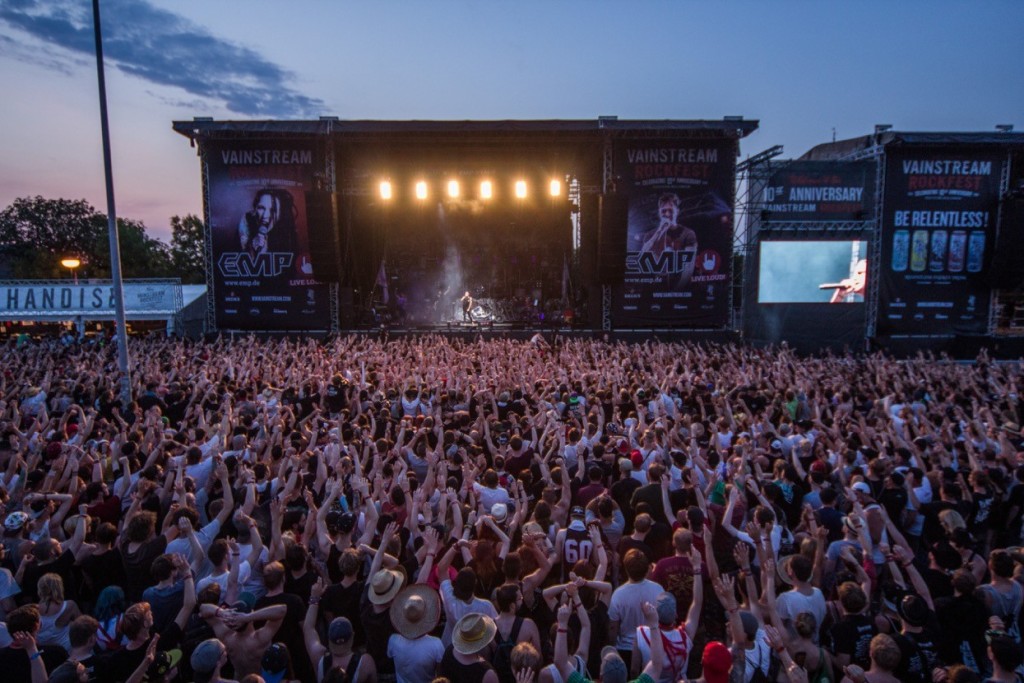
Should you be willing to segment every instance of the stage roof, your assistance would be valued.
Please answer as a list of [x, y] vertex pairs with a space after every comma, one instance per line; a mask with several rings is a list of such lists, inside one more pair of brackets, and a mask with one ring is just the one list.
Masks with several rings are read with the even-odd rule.
[[902, 144], [953, 145], [988, 145], [1011, 146], [1024, 145], [1024, 133], [986, 131], [978, 132], [913, 132], [885, 131], [880, 133], [820, 144], [812, 148], [798, 159], [803, 160], [840, 160], [876, 146], [894, 146]]
[[315, 136], [332, 135], [337, 137], [448, 135], [523, 135], [541, 137], [553, 135], [587, 135], [606, 134], [614, 137], [634, 135], [644, 136], [663, 135], [668, 137], [694, 135], [744, 138], [757, 129], [760, 122], [739, 117], [717, 120], [621, 120], [616, 117], [578, 120], [472, 120], [456, 121], [417, 120], [403, 121], [379, 120], [343, 120], [327, 117], [318, 120], [296, 121], [215, 121], [208, 118], [198, 117], [191, 121], [174, 121], [173, 130], [191, 139], [267, 136]]

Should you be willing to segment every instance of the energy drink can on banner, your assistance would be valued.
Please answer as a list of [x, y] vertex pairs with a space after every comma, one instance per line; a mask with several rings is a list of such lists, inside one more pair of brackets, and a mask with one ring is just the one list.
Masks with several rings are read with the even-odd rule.
[[892, 262], [891, 267], [894, 272], [902, 272], [907, 270], [908, 266], [910, 247], [910, 238], [909, 231], [905, 230], [898, 230], [894, 233], [893, 244]]
[[935, 230], [931, 236], [931, 240], [928, 270], [934, 273], [943, 272], [945, 264], [947, 252], [947, 237], [948, 235], [946, 230]]
[[958, 230], [951, 233], [948, 250], [948, 271], [952, 273], [958, 273], [963, 271], [965, 263], [965, 257], [967, 242], [967, 236], [965, 231]]
[[910, 269], [914, 272], [922, 272], [926, 270], [929, 244], [929, 238], [927, 230], [917, 230], [912, 234], [910, 264]]
[[985, 233], [982, 231], [971, 231], [969, 237], [967, 255], [967, 272], [976, 273], [982, 270], [985, 245]]

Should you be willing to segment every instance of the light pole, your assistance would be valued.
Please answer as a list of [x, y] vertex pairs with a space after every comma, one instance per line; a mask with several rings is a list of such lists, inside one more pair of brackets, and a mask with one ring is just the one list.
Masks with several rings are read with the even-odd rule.
[[60, 263], [63, 267], [68, 268], [72, 272], [74, 280], [74, 284], [78, 285], [77, 274], [77, 269], [81, 264], [80, 259], [72, 257], [61, 259]]
[[120, 258], [119, 239], [116, 217], [106, 96], [100, 15], [99, 0], [92, 0], [93, 13], [102, 141], [108, 212], [108, 231], [112, 279], [117, 329], [118, 362], [120, 374], [122, 408], [126, 411], [131, 401], [131, 380], [129, 368], [128, 343]]

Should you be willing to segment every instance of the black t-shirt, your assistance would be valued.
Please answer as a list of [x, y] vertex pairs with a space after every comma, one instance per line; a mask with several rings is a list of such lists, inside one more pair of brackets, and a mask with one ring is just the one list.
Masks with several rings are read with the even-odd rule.
[[128, 540], [123, 541], [120, 547], [126, 577], [126, 582], [124, 586], [126, 597], [130, 602], [138, 601], [146, 587], [154, 584], [150, 571], [153, 561], [165, 552], [167, 544], [166, 536], [160, 534], [142, 544], [133, 553], [129, 551], [129, 544]]
[[833, 626], [831, 632], [834, 652], [851, 656], [851, 663], [858, 665], [867, 670], [871, 664], [869, 652], [870, 641], [878, 632], [873, 619], [869, 616], [859, 614], [845, 616]]
[[274, 639], [284, 642], [291, 653], [298, 653], [298, 656], [293, 655], [292, 662], [294, 669], [294, 678], [301, 680], [313, 680], [313, 671], [308, 658], [300, 655], [305, 653], [305, 643], [303, 633], [303, 624], [307, 609], [306, 602], [296, 595], [287, 592], [269, 597], [265, 596], [257, 600], [253, 611], [281, 604], [286, 605], [287, 611]]
[[[113, 653], [104, 668], [104, 675], [111, 681], [125, 681], [132, 675], [142, 662], [145, 657], [149, 644], [148, 640], [138, 648], [131, 650], [125, 647]], [[160, 633], [160, 639], [157, 650], [164, 651], [179, 648], [184, 640], [184, 634], [174, 621]]]
[[126, 578], [123, 560], [119, 549], [115, 547], [110, 550], [83, 558], [79, 565], [90, 586], [92, 598], [95, 598], [105, 588], [111, 585], [124, 586]]
[[901, 488], [884, 488], [878, 497], [879, 504], [883, 506], [889, 517], [899, 529], [903, 529], [903, 513], [906, 508], [908, 501], [908, 495], [905, 489]]
[[378, 612], [374, 610], [374, 605], [368, 600], [368, 586], [365, 586], [361, 597], [360, 608], [360, 618], [367, 638], [367, 653], [371, 655], [377, 665], [378, 674], [394, 674], [394, 661], [387, 656], [387, 648], [390, 636], [396, 632], [390, 618], [389, 610]]
[[69, 550], [65, 550], [52, 562], [41, 564], [29, 564], [25, 571], [20, 585], [26, 598], [31, 598], [30, 602], [38, 602], [37, 584], [40, 577], [48, 573], [56, 573], [62, 577], [65, 589], [65, 598], [69, 600], [77, 600], [77, 594], [76, 588], [78, 582], [73, 582], [71, 574], [74, 563], [74, 554]]
[[354, 632], [354, 646], [362, 646], [366, 641], [366, 635], [360, 620], [360, 599], [365, 587], [364, 582], [358, 581], [347, 587], [338, 583], [328, 586], [321, 600], [320, 605], [321, 612], [333, 619], [337, 617], [347, 617], [352, 624]]
[[[0, 679], [13, 682], [18, 681], [31, 681], [31, 665], [28, 655], [25, 650], [8, 647], [0, 649]], [[64, 649], [58, 646], [44, 645], [37, 649], [42, 653], [42, 659], [48, 673], [67, 660], [67, 654]]]
[[345, 386], [338, 386], [331, 384], [327, 386], [325, 394], [325, 402], [328, 412], [333, 413], [338, 413], [345, 408], [347, 401]]
[[895, 673], [899, 680], [911, 683], [929, 683], [931, 679], [931, 673], [934, 668], [940, 665], [937, 652], [938, 648], [937, 639], [928, 628], [919, 633], [894, 634], [894, 638], [901, 651], [901, 661]]
[[285, 592], [298, 596], [304, 602], [308, 602], [310, 598], [311, 588], [315, 584], [318, 577], [314, 571], [307, 571], [300, 577], [294, 578], [289, 570], [285, 574], [284, 588]]

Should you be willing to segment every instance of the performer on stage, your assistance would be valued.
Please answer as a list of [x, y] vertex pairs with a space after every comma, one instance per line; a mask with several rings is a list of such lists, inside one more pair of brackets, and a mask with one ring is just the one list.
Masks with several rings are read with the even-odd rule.
[[469, 291], [466, 291], [460, 300], [462, 305], [463, 317], [463, 321], [474, 322], [471, 311], [474, 304], [474, 300], [471, 296]]

